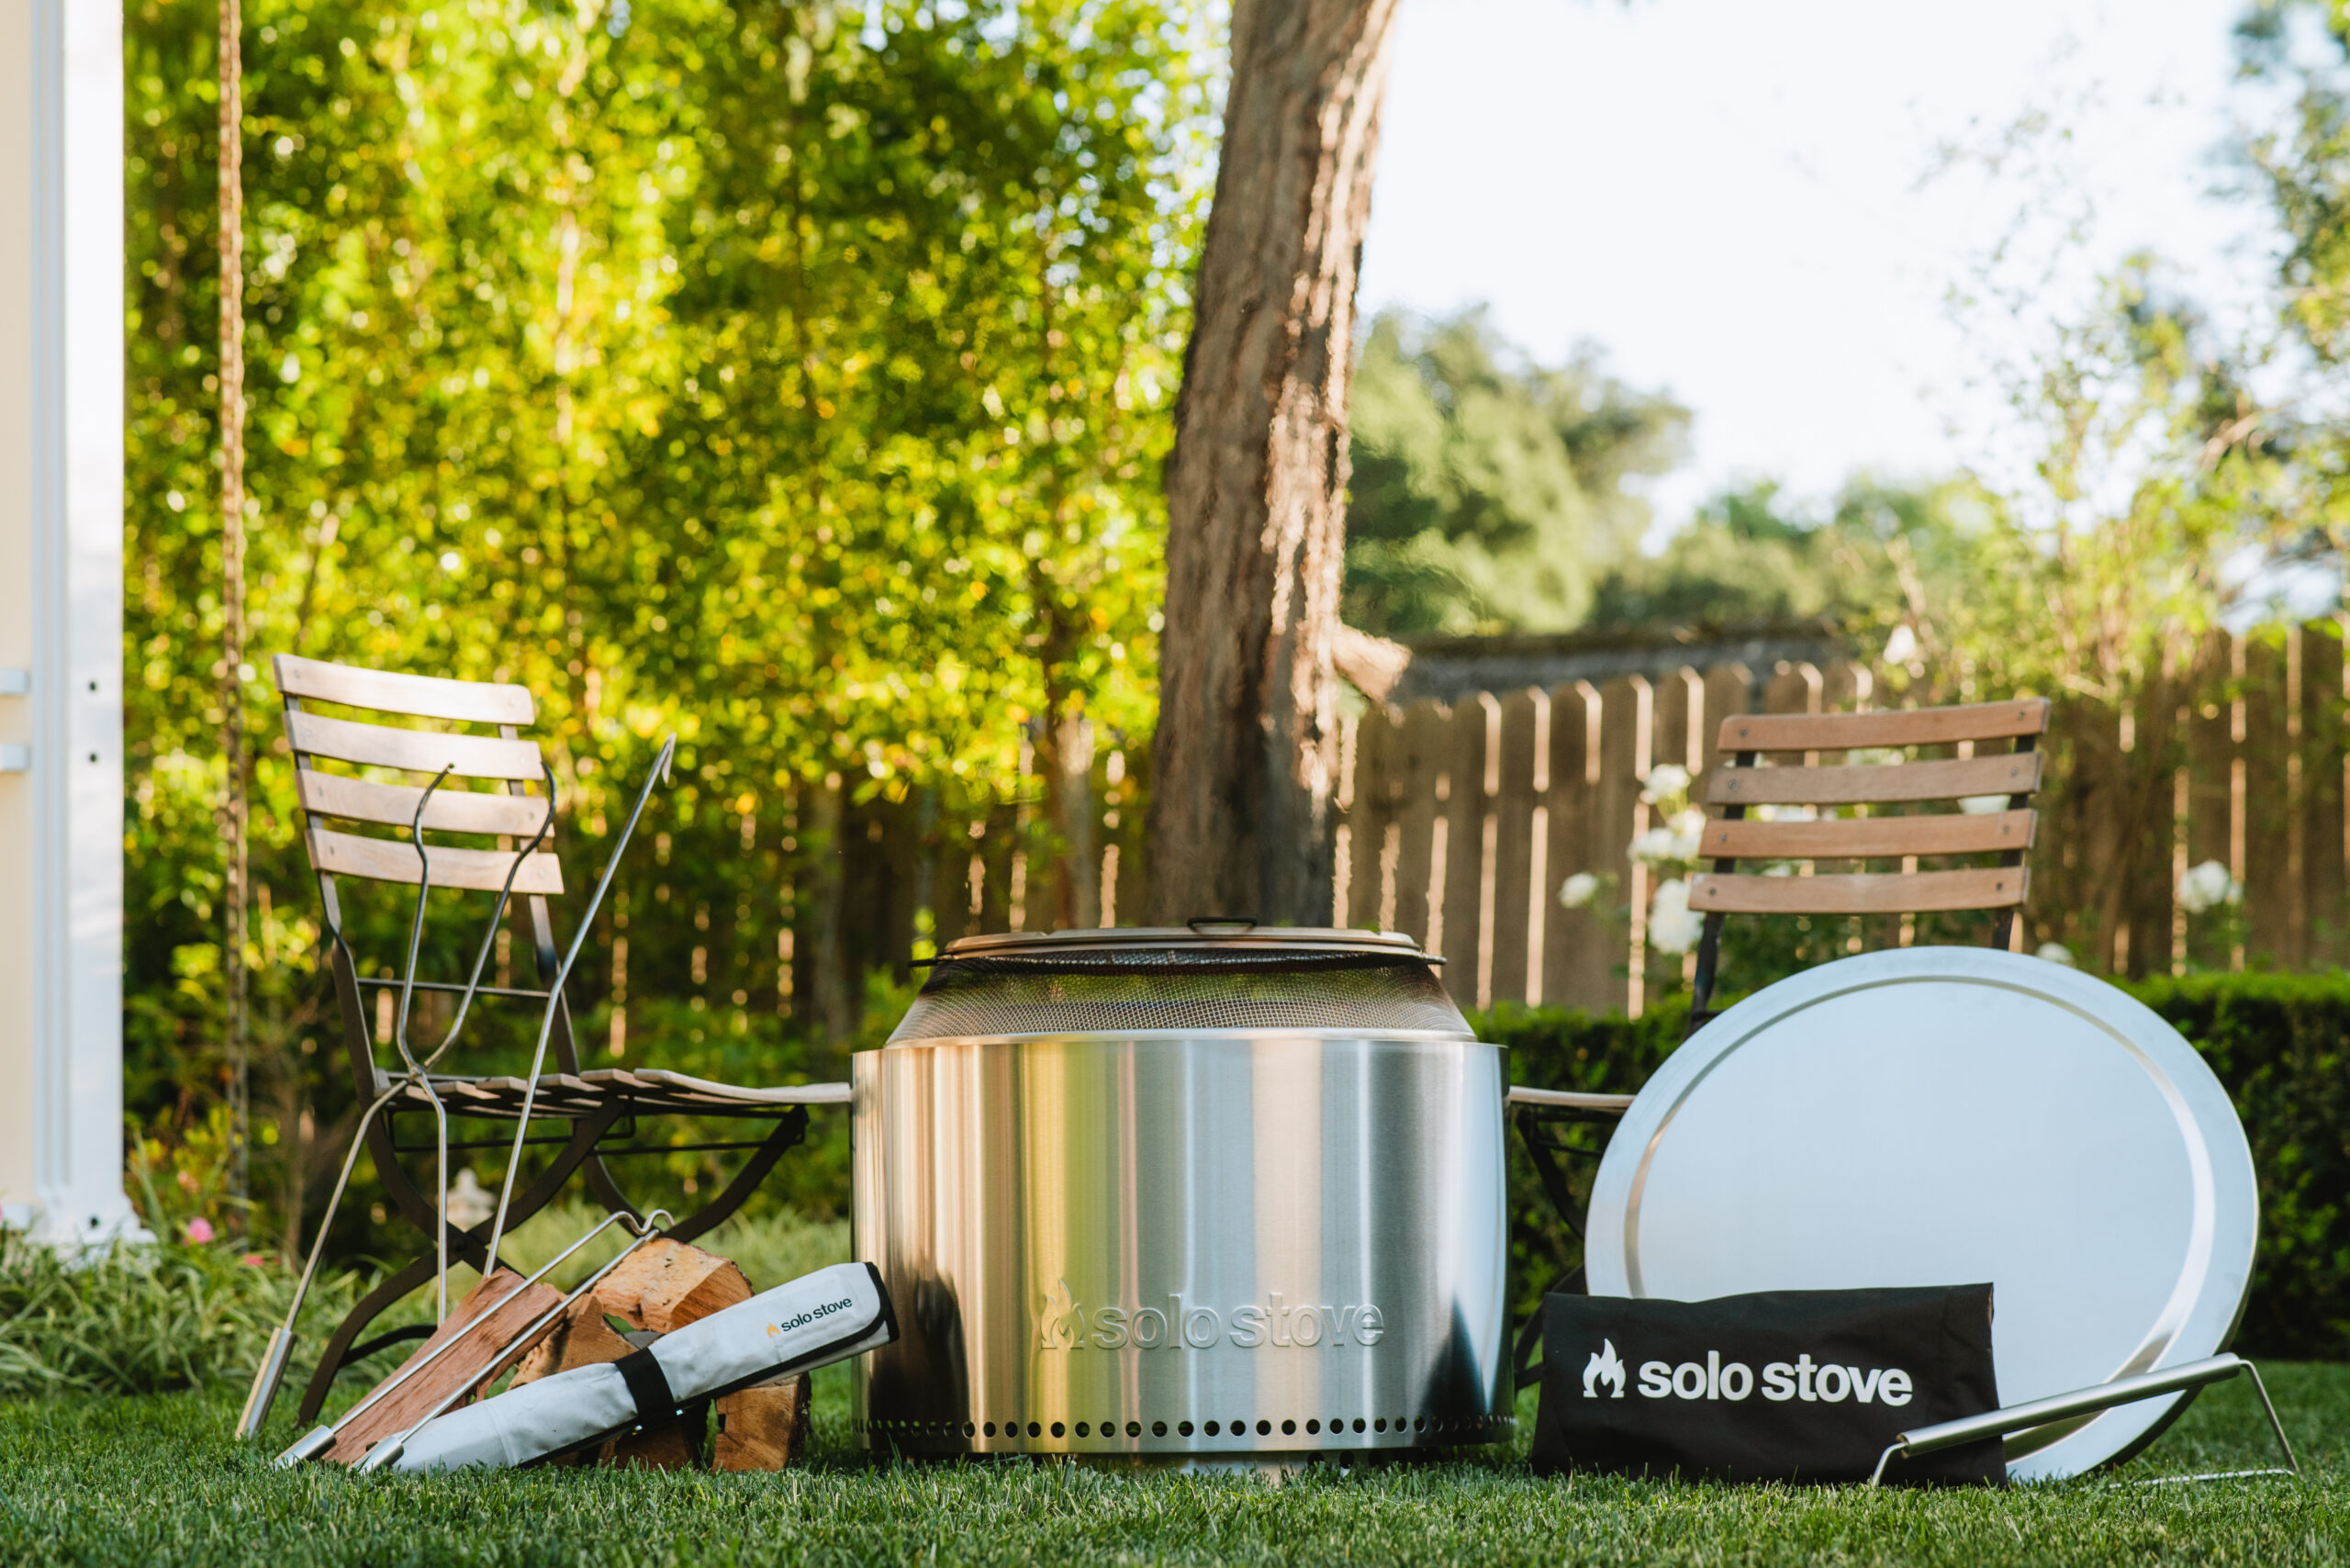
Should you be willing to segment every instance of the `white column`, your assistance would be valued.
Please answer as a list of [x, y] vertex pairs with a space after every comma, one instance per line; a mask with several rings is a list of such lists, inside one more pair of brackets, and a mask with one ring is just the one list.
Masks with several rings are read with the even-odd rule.
[[0, 0], [0, 1215], [50, 1241], [82, 1244], [137, 1230], [122, 1186], [121, 1068], [122, 877], [123, 264], [122, 60], [119, 0]]

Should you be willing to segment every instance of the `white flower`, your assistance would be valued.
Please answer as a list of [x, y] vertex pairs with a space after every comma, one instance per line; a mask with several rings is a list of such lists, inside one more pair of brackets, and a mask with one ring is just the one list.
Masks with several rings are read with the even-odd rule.
[[1919, 643], [1913, 628], [1906, 622], [1896, 627], [1890, 635], [1882, 654], [1883, 662], [1893, 665], [1907, 665], [1916, 658], [1919, 649]]
[[2176, 890], [2177, 902], [2189, 913], [2202, 913], [2221, 904], [2240, 902], [2243, 895], [2242, 884], [2232, 877], [2226, 866], [2216, 860], [2208, 860], [2192, 868], [2180, 878]]
[[1661, 824], [1639, 834], [1627, 847], [1628, 856], [1646, 864], [1695, 860], [1699, 854], [1702, 837], [1708, 820], [1700, 809], [1687, 807]]
[[1690, 783], [1690, 776], [1686, 769], [1676, 765], [1665, 764], [1654, 767], [1649, 771], [1640, 798], [1651, 803], [1685, 794]]
[[1763, 804], [1751, 809], [1753, 816], [1758, 820], [1767, 822], [1807, 822], [1818, 820], [1820, 813], [1815, 805], [1780, 805]]
[[1691, 911], [1688, 904], [1690, 887], [1685, 879], [1676, 878], [1664, 880], [1658, 889], [1647, 927], [1648, 944], [1659, 951], [1670, 954], [1684, 954], [1695, 944], [1702, 931], [1702, 917]]
[[1628, 853], [1631, 858], [1650, 864], [1676, 857], [1674, 852], [1674, 834], [1668, 825], [1647, 829], [1636, 836], [1628, 846]]
[[1962, 797], [1958, 802], [1961, 812], [1971, 814], [1991, 814], [2007, 810], [2010, 797], [2003, 793]]
[[2052, 941], [2042, 944], [2034, 955], [2042, 960], [2066, 967], [2076, 967], [2076, 959], [2067, 947], [2060, 943]]
[[1591, 872], [1579, 872], [1568, 877], [1560, 888], [1558, 899], [1561, 907], [1572, 909], [1585, 907], [1596, 895], [1600, 886], [1600, 879]]
[[1673, 857], [1681, 860], [1695, 860], [1699, 853], [1703, 834], [1708, 820], [1702, 810], [1693, 807], [1685, 809], [1669, 819], [1666, 824], [1672, 831]]

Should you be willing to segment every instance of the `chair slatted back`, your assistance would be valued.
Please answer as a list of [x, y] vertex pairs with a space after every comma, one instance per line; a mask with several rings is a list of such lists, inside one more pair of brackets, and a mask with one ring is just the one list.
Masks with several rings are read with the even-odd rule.
[[[1710, 997], [1721, 916], [1729, 914], [1875, 914], [1984, 910], [2001, 912], [1993, 945], [2009, 946], [2014, 913], [2029, 894], [2029, 871], [2023, 862], [2037, 830], [2031, 799], [2041, 785], [2045, 758], [2035, 747], [2047, 726], [2049, 705], [2043, 698], [2002, 702], [1863, 713], [1739, 715], [1723, 721], [1718, 745], [1733, 761], [1707, 777], [1704, 801], [1725, 810], [1703, 830], [1700, 854], [1714, 865], [1691, 881], [1689, 907], [1708, 916], [1699, 955], [1695, 1006], [1700, 1014]], [[1817, 763], [1818, 753], [2010, 742], [2008, 751], [1958, 757], [1878, 763]], [[1899, 862], [1900, 871], [1840, 871], [1795, 876], [1738, 875], [1740, 861]], [[1845, 816], [1849, 807], [1963, 803], [1959, 811]], [[1761, 807], [1809, 807], [1837, 813], [1810, 820], [1757, 820], [1747, 813]], [[1994, 866], [1919, 868], [1919, 862], [1988, 854], [1999, 857]]]
[[[535, 702], [527, 688], [385, 672], [283, 655], [274, 662], [285, 710], [285, 734], [297, 766], [297, 799], [307, 817], [306, 842], [332, 926], [341, 926], [334, 879], [343, 877], [414, 886], [424, 868], [408, 839], [345, 831], [330, 822], [409, 829], [433, 777], [448, 767], [452, 776], [432, 792], [422, 819], [433, 887], [495, 892], [512, 870], [514, 893], [526, 897], [543, 960], [554, 948], [543, 899], [564, 891], [559, 860], [543, 846], [516, 862], [520, 848], [546, 823], [552, 802], [526, 790], [544, 777], [542, 749], [519, 733], [535, 721]], [[496, 729], [496, 734], [464, 734], [329, 716], [306, 710], [305, 702]], [[418, 782], [391, 783], [323, 769], [322, 762], [411, 775]], [[500, 840], [496, 849], [434, 843], [433, 834], [485, 834]], [[492, 782], [495, 791], [463, 788], [459, 780]]]

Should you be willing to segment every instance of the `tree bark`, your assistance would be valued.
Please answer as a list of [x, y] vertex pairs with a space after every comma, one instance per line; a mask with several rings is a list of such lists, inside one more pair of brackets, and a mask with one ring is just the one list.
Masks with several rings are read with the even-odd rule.
[[1369, 212], [1379, 119], [1397, 0], [1239, 0], [1233, 14], [1230, 82], [1217, 185], [1207, 230], [1169, 472], [1169, 570], [1151, 815], [1151, 919], [1168, 924], [1207, 914], [1247, 914], [1272, 923], [1320, 924], [1330, 919], [1337, 721], [1333, 655], [1342, 562], [1348, 404], [1360, 242]]

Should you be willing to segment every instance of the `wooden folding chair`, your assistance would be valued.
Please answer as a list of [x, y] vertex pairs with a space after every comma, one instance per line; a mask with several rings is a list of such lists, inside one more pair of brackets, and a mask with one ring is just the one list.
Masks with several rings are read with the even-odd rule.
[[[1711, 1019], [1724, 919], [1731, 913], [1826, 916], [1997, 911], [1991, 946], [2008, 948], [2030, 883], [2024, 857], [2033, 840], [2036, 813], [2030, 808], [2045, 759], [2035, 748], [2047, 725], [2048, 701], [2026, 698], [2008, 702], [1859, 713], [1740, 715], [1722, 722], [1718, 748], [1733, 760], [1707, 778], [1705, 801], [1724, 809], [1703, 831], [1702, 850], [1714, 868], [1692, 879], [1689, 907], [1705, 914], [1684, 1038]], [[1561, 1136], [1568, 1126], [1617, 1121], [1634, 1097], [1518, 1088], [1509, 1092], [1512, 1115], [1544, 1192], [1579, 1244], [1584, 1229], [1561, 1159], [1591, 1155]], [[1926, 760], [1818, 765], [1818, 753], [1950, 746], [1970, 755]], [[1740, 863], [1768, 863], [1783, 873], [1796, 862], [1897, 863], [1898, 868], [1793, 875], [1739, 874]], [[1539, 1313], [1519, 1336], [1516, 1358], [1519, 1387], [1539, 1376], [1530, 1364]], [[1909, 811], [1909, 807], [2002, 797], [1996, 811]], [[1757, 807], [1814, 812], [1808, 820], [1749, 817]], [[1920, 868], [1919, 862], [1969, 858], [1992, 864]], [[1579, 1293], [1583, 1275], [1577, 1265], [1561, 1288]], [[1884, 804], [1904, 807], [1903, 814], [1860, 814]], [[1996, 754], [1975, 755], [1984, 743], [2013, 743]]]
[[[560, 969], [549, 902], [564, 892], [561, 865], [552, 853], [518, 851], [549, 824], [551, 778], [537, 743], [521, 734], [535, 720], [535, 703], [526, 687], [416, 677], [281, 655], [274, 661], [311, 864], [318, 879], [348, 1062], [363, 1105], [395, 1089], [408, 1070], [380, 1063], [369, 996], [404, 982], [369, 974], [350, 946], [337, 884], [346, 877], [416, 888], [424, 866], [409, 839], [352, 831], [345, 823], [409, 830], [422, 802], [432, 888], [481, 892], [473, 919], [486, 921], [503, 888], [526, 913], [540, 980], [549, 983]], [[845, 1083], [762, 1089], [717, 1083], [656, 1069], [581, 1070], [565, 999], [548, 991], [485, 985], [476, 993], [552, 1009], [555, 1070], [537, 1080], [433, 1072], [395, 1095], [364, 1136], [391, 1205], [431, 1241], [420, 1255], [395, 1271], [354, 1306], [330, 1339], [304, 1395], [299, 1419], [308, 1423], [324, 1403], [338, 1370], [397, 1341], [431, 1333], [431, 1325], [396, 1331], [354, 1348], [353, 1341], [382, 1311], [435, 1276], [440, 1250], [442, 1206], [404, 1166], [402, 1156], [433, 1157], [435, 1143], [402, 1144], [394, 1125], [401, 1114], [431, 1113], [435, 1097], [453, 1118], [513, 1122], [523, 1116], [569, 1124], [567, 1135], [529, 1141], [556, 1148], [546, 1168], [514, 1195], [505, 1226], [509, 1234], [581, 1174], [600, 1206], [640, 1215], [604, 1163], [610, 1155], [675, 1153], [669, 1145], [632, 1143], [636, 1118], [665, 1114], [769, 1122], [763, 1137], [698, 1147], [748, 1150], [744, 1164], [711, 1202], [666, 1232], [681, 1241], [701, 1235], [733, 1213], [807, 1128], [808, 1104], [845, 1103]], [[446, 1226], [447, 1257], [481, 1269], [493, 1220], [466, 1229]], [[468, 729], [425, 729], [371, 722], [379, 714], [411, 716]], [[416, 992], [463, 993], [459, 980], [417, 979]], [[511, 1148], [511, 1136], [449, 1144], [450, 1150]], [[493, 840], [491, 848], [434, 844], [434, 834]], [[421, 782], [385, 782], [334, 768], [386, 770]], [[317, 703], [367, 713], [367, 721], [314, 712]], [[487, 790], [458, 787], [457, 780], [487, 782]]]
[[[2035, 747], [2047, 724], [2048, 702], [2037, 698], [2005, 702], [1875, 712], [1738, 716], [1723, 721], [1718, 748], [1734, 760], [1707, 778], [1705, 801], [1724, 810], [1704, 831], [1701, 848], [1714, 868], [1692, 879], [1689, 908], [1706, 915], [1696, 959], [1688, 1031], [1710, 1020], [1724, 918], [1730, 914], [1830, 916], [1997, 911], [1990, 946], [2007, 949], [2030, 882], [2024, 858], [2034, 836], [2036, 814], [2030, 807], [2045, 760]], [[1974, 749], [1986, 743], [2013, 743], [2006, 752], [1932, 760], [1819, 766], [1818, 753], [1935, 746]], [[1898, 862], [1898, 869], [1799, 875], [1738, 875], [1739, 862]], [[2005, 796], [2001, 810], [1862, 814], [1871, 807], [1975, 801]], [[1810, 810], [1811, 820], [1750, 819], [1756, 808]], [[1994, 864], [1919, 869], [1919, 863], [1967, 857]]]

